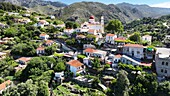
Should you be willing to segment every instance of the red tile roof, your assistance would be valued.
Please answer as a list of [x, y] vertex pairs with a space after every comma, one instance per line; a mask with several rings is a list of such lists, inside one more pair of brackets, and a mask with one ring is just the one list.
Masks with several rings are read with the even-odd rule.
[[127, 39], [124, 38], [116, 38], [113, 40], [118, 41], [122, 41]]
[[115, 36], [115, 34], [108, 34], [105, 36]]
[[31, 60], [31, 58], [22, 57], [18, 59], [16, 59], [22, 61], [27, 62]]
[[77, 67], [81, 67], [83, 65], [80, 61], [76, 60], [72, 60], [66, 63], [69, 64], [69, 65], [77, 68]]
[[135, 44], [127, 44], [123, 46], [126, 47], [134, 47], [143, 48], [144, 46], [143, 45]]
[[40, 34], [41, 38], [42, 36], [46, 36], [48, 34], [44, 33], [42, 33]]
[[121, 58], [123, 56], [119, 54], [114, 56], [117, 58]]
[[96, 52], [96, 50], [91, 48], [88, 48], [83, 51], [90, 53]]
[[12, 82], [9, 80], [7, 81], [6, 81], [1, 84], [0, 85], [0, 90], [2, 90], [6, 88], [7, 86], [8, 85]]
[[40, 47], [35, 50], [45, 50], [45, 48], [41, 47]]
[[146, 66], [152, 66], [152, 63], [146, 64], [148, 63], [142, 63], [139, 65]]
[[45, 44], [50, 44], [55, 42], [51, 40], [46, 40]]
[[96, 31], [93, 29], [89, 29], [88, 32], [94, 33]]

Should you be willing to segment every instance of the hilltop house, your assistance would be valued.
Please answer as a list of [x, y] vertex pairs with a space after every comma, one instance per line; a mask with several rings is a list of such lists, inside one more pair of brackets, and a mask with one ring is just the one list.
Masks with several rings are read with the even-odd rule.
[[114, 44], [114, 39], [117, 38], [117, 35], [113, 34], [107, 34], [105, 40], [105, 42], [112, 44]]
[[125, 54], [136, 58], [140, 59], [144, 58], [144, 46], [143, 45], [135, 44], [127, 44], [123, 46], [123, 54]]
[[157, 48], [157, 50], [155, 58], [155, 63], [156, 71], [159, 77], [160, 76], [170, 77], [170, 49], [166, 48]]
[[50, 46], [54, 44], [55, 42], [52, 40], [46, 40], [44, 44], [46, 46]]
[[72, 73], [73, 71], [73, 73], [75, 77], [77, 73], [81, 73], [85, 71], [85, 68], [84, 63], [83, 65], [80, 61], [76, 60], [72, 60], [66, 63], [68, 68]]
[[150, 45], [152, 41], [152, 36], [148, 35], [144, 35], [143, 37], [142, 35], [142, 40], [145, 41], [149, 42]]
[[75, 30], [74, 29], [66, 28], [68, 29], [64, 29], [64, 33], [68, 35], [72, 34]]
[[41, 20], [37, 23], [37, 27], [42, 27], [43, 29], [44, 26], [48, 26], [49, 24], [50, 23], [45, 20]]
[[36, 52], [38, 55], [41, 54], [45, 54], [45, 48], [41, 47], [38, 47], [36, 50]]
[[39, 36], [41, 39], [46, 40], [49, 38], [49, 37], [50, 36], [45, 33], [41, 33]]
[[8, 53], [0, 52], [0, 59], [2, 59], [6, 58], [7, 54]]
[[20, 63], [22, 65], [24, 65], [28, 63], [31, 59], [30, 57], [22, 57], [16, 60], [16, 61]]
[[0, 85], [0, 94], [2, 94], [2, 92], [10, 87], [11, 87], [12, 83], [10, 80], [8, 80], [6, 81], [1, 84]]
[[91, 49], [93, 48], [88, 48], [84, 50], [83, 49], [83, 54], [87, 55], [85, 56], [90, 56], [94, 57], [103, 58], [106, 56], [107, 52], [106, 51]]

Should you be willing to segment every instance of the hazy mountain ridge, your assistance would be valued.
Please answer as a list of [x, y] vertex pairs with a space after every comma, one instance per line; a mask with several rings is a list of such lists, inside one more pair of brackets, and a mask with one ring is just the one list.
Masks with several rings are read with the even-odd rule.
[[66, 4], [60, 2], [56, 2], [40, 0], [0, 0], [1, 1], [10, 2], [14, 4], [24, 6], [29, 8], [35, 11], [46, 14], [53, 14], [59, 18], [65, 20], [71, 20], [81, 22], [87, 20], [88, 20], [89, 16], [94, 15], [98, 21], [99, 19], [100, 21], [100, 17], [102, 14], [105, 18], [105, 20], [106, 22], [112, 19], [118, 19], [125, 23], [126, 22], [128, 22], [145, 17], [159, 17], [161, 16], [170, 14], [170, 9], [166, 8], [159, 8], [151, 7], [147, 5], [134, 5], [126, 3], [121, 3], [116, 5], [112, 4], [107, 5], [102, 3], [96, 2], [82, 2], [74, 3], [70, 5], [66, 5]]

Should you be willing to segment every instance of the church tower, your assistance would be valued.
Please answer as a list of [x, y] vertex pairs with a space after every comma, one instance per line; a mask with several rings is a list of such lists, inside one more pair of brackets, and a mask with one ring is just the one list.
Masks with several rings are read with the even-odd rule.
[[102, 33], [104, 33], [104, 16], [101, 16], [101, 23], [102, 29]]

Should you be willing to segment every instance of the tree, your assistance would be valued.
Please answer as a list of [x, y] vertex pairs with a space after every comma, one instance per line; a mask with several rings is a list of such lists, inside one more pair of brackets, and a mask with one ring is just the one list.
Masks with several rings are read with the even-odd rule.
[[159, 85], [157, 92], [157, 96], [170, 96], [170, 81], [163, 81], [165, 82], [161, 82]]
[[129, 96], [129, 89], [130, 83], [128, 77], [127, 78], [128, 73], [126, 71], [122, 70], [121, 69], [117, 75], [117, 79], [116, 86], [115, 90], [116, 96]]
[[73, 28], [75, 29], [81, 26], [80, 25], [80, 24], [76, 22], [73, 24]]
[[101, 64], [99, 59], [97, 58], [95, 58], [92, 62], [92, 67], [95, 68], [100, 68]]
[[3, 96], [37, 96], [38, 90], [37, 91], [38, 88], [33, 82], [32, 80], [27, 80], [26, 83], [21, 83], [16, 86], [14, 86], [10, 88], [9, 88], [3, 92]]
[[141, 34], [139, 32], [135, 32], [134, 34], [129, 37], [129, 40], [136, 42], [141, 43]]
[[69, 22], [71, 21], [67, 22], [66, 23], [66, 28], [73, 28], [74, 22]]
[[63, 61], [60, 57], [57, 61], [57, 63], [54, 68], [55, 73], [56, 72], [60, 72], [65, 70], [66, 69], [65, 62], [66, 61]]
[[5, 30], [5, 36], [8, 37], [12, 37], [17, 35], [18, 33], [18, 29], [14, 27], [11, 27]]
[[35, 81], [42, 79], [41, 78], [42, 75], [44, 78], [50, 76], [48, 75], [52, 74], [52, 72], [48, 72], [52, 67], [53, 64], [57, 64], [56, 63], [55, 59], [51, 57], [47, 57], [43, 56], [44, 57], [35, 57], [31, 59], [27, 65], [27, 66], [23, 71], [21, 75], [22, 82], [23, 81], [24, 81], [28, 79], [31, 79]]
[[49, 46], [45, 48], [45, 51], [47, 55], [50, 55], [55, 54], [53, 53], [57, 51], [57, 45], [55, 44], [51, 45], [53, 46]]
[[123, 32], [124, 28], [121, 22], [122, 21], [120, 21], [116, 19], [117, 20], [113, 20], [109, 21], [109, 22], [106, 27], [107, 30], [110, 31], [112, 32], [110, 33], [116, 33], [121, 34], [119, 33]]
[[38, 82], [38, 87], [39, 85], [38, 92], [37, 96], [50, 96], [48, 85], [46, 82], [42, 81]]

